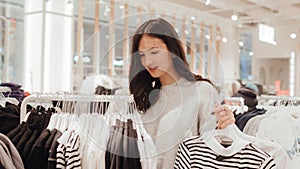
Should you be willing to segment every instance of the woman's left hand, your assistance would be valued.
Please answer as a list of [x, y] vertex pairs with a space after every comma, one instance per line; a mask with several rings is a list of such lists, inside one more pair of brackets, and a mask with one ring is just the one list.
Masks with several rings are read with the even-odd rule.
[[230, 108], [225, 105], [220, 105], [216, 107], [213, 112], [214, 112], [217, 118], [217, 128], [219, 129], [223, 129], [229, 125], [235, 123], [234, 113], [233, 112]]

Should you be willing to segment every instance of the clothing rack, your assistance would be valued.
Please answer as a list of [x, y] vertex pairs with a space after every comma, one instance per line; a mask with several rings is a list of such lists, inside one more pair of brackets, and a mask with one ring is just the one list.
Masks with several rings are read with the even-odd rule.
[[261, 95], [258, 99], [259, 106], [260, 105], [262, 105], [269, 100], [276, 101], [274, 102], [282, 101], [289, 102], [293, 102], [297, 103], [298, 107], [300, 104], [300, 97], [292, 96], [282, 96], [266, 95]]
[[29, 96], [26, 97], [23, 101], [21, 105], [20, 119], [20, 123], [25, 118], [26, 114], [26, 112], [27, 104], [34, 101], [46, 101], [44, 100], [51, 101], [69, 101], [88, 102], [121, 102], [134, 103], [134, 99], [132, 95], [99, 95], [91, 94], [93, 95], [87, 94], [56, 94], [50, 93], [52, 94], [33, 94]]

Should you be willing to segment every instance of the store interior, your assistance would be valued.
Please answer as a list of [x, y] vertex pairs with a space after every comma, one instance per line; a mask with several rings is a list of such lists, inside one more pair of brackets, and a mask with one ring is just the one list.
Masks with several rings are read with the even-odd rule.
[[172, 23], [186, 47], [192, 71], [212, 80], [227, 97], [234, 93], [231, 88], [231, 82], [238, 80], [244, 84], [251, 82], [262, 86], [264, 94], [296, 96], [300, 94], [300, 74], [298, 57], [299, 53], [299, 35], [300, 19], [297, 14], [300, 7], [300, 1], [292, 0], [274, 2], [269, 0], [260, 1], [250, 0], [234, 0], [226, 1], [204, 0], [192, 0], [188, 2], [181, 0], [159, 1], [123, 1], [65, 0], [40, 0], [35, 2], [15, 0], [1, 2], [2, 18], [2, 49], [1, 72], [2, 82], [11, 82], [19, 84], [28, 92], [78, 91], [82, 82], [87, 76], [99, 74], [112, 75], [116, 78], [127, 78], [129, 61], [130, 41], [138, 25], [148, 19], [162, 17]]
[[[207, 165], [213, 168], [267, 168], [298, 169], [300, 165], [300, 36], [300, 0], [126, 0], [0, 0], [0, 143], [9, 143], [12, 152], [1, 152], [1, 159], [7, 158], [6, 163], [0, 162], [0, 168], [34, 169], [61, 168], [112, 169], [123, 168], [137, 169], [202, 168]], [[166, 62], [171, 68], [155, 77], [159, 66], [146, 65], [145, 57], [157, 56], [147, 50], [159, 47], [149, 43], [158, 39], [162, 46], [167, 46], [163, 52], [172, 53], [172, 57], [161, 55], [162, 62], [156, 60], [158, 65]], [[133, 43], [136, 30], [147, 20], [163, 18], [147, 25], [138, 43]], [[185, 54], [187, 63], [175, 67], [177, 59], [181, 57], [180, 63], [184, 62], [184, 55], [177, 57], [170, 51], [173, 47]], [[171, 31], [162, 33], [152, 32], [152, 25], [166, 23], [171, 23], [159, 31], [166, 29]], [[138, 44], [138, 54], [132, 52], [134, 44]], [[179, 39], [167, 37], [175, 31]], [[131, 63], [144, 70], [137, 73]], [[142, 42], [150, 49], [140, 50]], [[168, 44], [168, 39], [178, 46]]]

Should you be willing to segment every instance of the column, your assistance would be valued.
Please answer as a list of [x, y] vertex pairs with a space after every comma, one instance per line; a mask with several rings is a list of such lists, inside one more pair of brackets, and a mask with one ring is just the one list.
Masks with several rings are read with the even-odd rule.
[[74, 38], [73, 29], [73, 8], [68, 5], [65, 1], [57, 0], [49, 0], [47, 3], [46, 0], [34, 0], [36, 1], [26, 0], [24, 9], [24, 69], [23, 82], [25, 90], [32, 92], [45, 92], [68, 91], [72, 91], [72, 81], [73, 45], [73, 36]]

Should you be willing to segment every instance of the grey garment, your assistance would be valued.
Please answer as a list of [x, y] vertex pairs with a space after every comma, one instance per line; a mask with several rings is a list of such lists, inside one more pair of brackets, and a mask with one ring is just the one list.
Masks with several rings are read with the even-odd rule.
[[260, 116], [256, 116], [252, 118], [249, 120], [248, 121], [245, 126], [243, 130], [243, 133], [253, 136], [256, 136], [257, 131], [259, 127], [261, 120], [265, 118], [267, 116], [265, 115], [258, 115]]
[[1, 165], [5, 168], [12, 169], [16, 168], [17, 169], [24, 169], [24, 166], [21, 158], [17, 150], [13, 144], [9, 139], [8, 137], [0, 133], [0, 139], [1, 147], [0, 145], [1, 151], [0, 149], [1, 156], [0, 154], [1, 161]]

